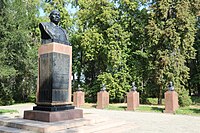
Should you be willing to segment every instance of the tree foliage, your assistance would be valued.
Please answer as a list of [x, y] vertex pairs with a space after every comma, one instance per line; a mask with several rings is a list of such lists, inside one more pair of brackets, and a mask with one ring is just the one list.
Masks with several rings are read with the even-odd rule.
[[189, 79], [189, 69], [186, 64], [188, 59], [194, 59], [195, 55], [195, 50], [193, 46], [194, 42], [196, 29], [195, 30], [196, 18], [191, 10], [192, 3], [188, 0], [180, 1], [171, 1], [163, 0], [157, 1], [155, 0], [150, 6], [150, 13], [149, 24], [147, 25], [148, 35], [150, 39], [149, 46], [149, 51], [151, 55], [152, 59], [151, 60], [154, 67], [152, 71], [154, 75], [154, 83], [157, 85], [159, 94], [158, 93], [159, 103], [161, 103], [162, 94], [166, 87], [169, 81], [173, 81], [176, 89], [180, 95], [185, 91], [185, 87], [187, 87], [187, 79]]
[[[40, 41], [39, 37], [40, 35], [38, 27], [39, 22], [48, 21], [48, 15], [50, 11], [55, 9], [61, 11], [61, 26], [68, 31], [71, 44], [73, 48], [73, 92], [77, 89], [78, 83], [82, 86], [86, 94], [86, 101], [91, 102], [96, 102], [96, 96], [98, 91], [100, 91], [102, 84], [106, 84], [106, 88], [110, 95], [111, 102], [122, 102], [126, 101], [126, 94], [131, 88], [131, 83], [135, 81], [141, 96], [141, 102], [144, 103], [148, 97], [157, 97], [159, 105], [167, 88], [169, 81], [173, 81], [176, 90], [179, 94], [179, 99], [180, 105], [188, 105], [191, 103], [189, 95], [200, 93], [200, 45], [199, 41], [200, 37], [200, 20], [197, 16], [200, 6], [200, 0], [150, 0], [152, 1], [139, 0], [45, 0], [41, 1], [37, 0], [11, 0], [13, 1], [0, 0], [0, 41], [1, 45], [0, 58], [0, 104], [11, 104], [15, 101], [26, 101], [34, 92], [36, 87], [37, 71], [37, 51]], [[70, 13], [69, 8], [70, 6], [77, 11], [74, 14]], [[45, 16], [40, 16], [39, 9], [45, 12]]]
[[35, 35], [36, 33], [35, 26], [36, 8], [37, 1], [33, 2], [29, 1], [16, 0], [14, 1], [4, 1], [4, 5], [1, 10], [0, 21], [0, 34], [1, 36], [0, 41], [1, 45], [0, 68], [0, 83], [1, 81], [0, 90], [1, 88], [0, 94], [1, 100], [0, 98], [1, 104], [11, 104], [15, 101], [19, 101], [26, 100], [31, 94], [34, 90], [36, 85], [37, 65], [37, 52], [36, 54], [37, 46], [37, 40]]
[[125, 31], [121, 25], [119, 24], [120, 14], [116, 7], [114, 3], [107, 0], [88, 1], [84, 0], [78, 0], [79, 11], [77, 13], [77, 26], [78, 24], [77, 36], [79, 40], [77, 46], [75, 46], [76, 50], [79, 55], [77, 59], [75, 56], [75, 62], [81, 69], [77, 69], [78, 71], [74, 73], [77, 74], [79, 82], [80, 84], [81, 75], [84, 75], [85, 79], [86, 91], [88, 96], [96, 98], [96, 94], [101, 88], [102, 84], [106, 84], [107, 89], [110, 93], [111, 101], [120, 101], [124, 100], [125, 95], [129, 88], [130, 88], [129, 83], [130, 75], [128, 72], [127, 62], [128, 54], [128, 47], [130, 44], [129, 40], [130, 36], [129, 32]]

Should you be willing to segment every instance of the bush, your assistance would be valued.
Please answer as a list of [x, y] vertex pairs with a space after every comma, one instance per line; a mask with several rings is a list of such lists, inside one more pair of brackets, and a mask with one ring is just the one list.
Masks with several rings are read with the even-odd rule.
[[32, 94], [32, 96], [31, 94], [28, 98], [28, 101], [26, 102], [30, 102], [35, 103], [36, 101], [36, 96]]
[[[158, 103], [158, 98], [147, 98], [146, 103], [152, 105], [157, 105]], [[164, 99], [162, 99], [162, 104], [164, 104]]]
[[9, 97], [5, 99], [1, 99], [0, 97], [0, 106], [2, 106], [11, 105], [15, 103], [15, 101], [11, 98]]
[[182, 90], [179, 94], [178, 98], [179, 102], [179, 105], [183, 107], [191, 105], [192, 103], [191, 97], [189, 96], [189, 92], [186, 90]]
[[193, 96], [191, 98], [193, 106], [194, 105], [200, 105], [200, 96]]

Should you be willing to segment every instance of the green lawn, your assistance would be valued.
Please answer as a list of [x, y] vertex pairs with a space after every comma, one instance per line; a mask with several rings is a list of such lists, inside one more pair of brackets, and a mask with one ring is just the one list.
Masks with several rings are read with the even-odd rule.
[[[136, 112], [153, 112], [162, 113], [164, 110], [164, 105], [147, 105], [141, 104], [136, 110]], [[200, 106], [196, 105], [195, 106], [185, 107], [180, 107], [176, 112], [176, 114], [178, 114], [191, 115], [200, 116]], [[125, 111], [127, 107], [127, 104], [125, 103], [121, 103], [117, 104], [109, 104], [109, 106], [105, 109], [109, 110], [112, 110]], [[82, 106], [80, 107], [85, 108], [95, 108], [96, 106], [96, 104], [92, 103], [86, 103]]]
[[7, 113], [15, 113], [19, 111], [16, 110], [12, 110], [4, 109], [0, 109], [0, 114]]
[[176, 112], [176, 114], [178, 114], [191, 115], [200, 116], [200, 106], [192, 106], [188, 107], [180, 107]]

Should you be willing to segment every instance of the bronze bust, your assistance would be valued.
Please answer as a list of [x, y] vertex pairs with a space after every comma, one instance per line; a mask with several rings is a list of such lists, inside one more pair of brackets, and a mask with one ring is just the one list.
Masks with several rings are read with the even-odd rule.
[[41, 32], [41, 34], [42, 44], [46, 44], [48, 43], [55, 42], [63, 44], [70, 45], [69, 41], [68, 43], [68, 38], [66, 30], [65, 31], [62, 27], [61, 28], [58, 24], [60, 20], [60, 13], [58, 11], [55, 10], [51, 11], [51, 12], [49, 16], [50, 20], [50, 22], [43, 22], [39, 24], [39, 28]]

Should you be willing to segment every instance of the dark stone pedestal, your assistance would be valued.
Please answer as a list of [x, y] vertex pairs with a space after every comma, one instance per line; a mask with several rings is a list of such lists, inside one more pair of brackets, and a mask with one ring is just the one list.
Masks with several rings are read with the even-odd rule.
[[68, 120], [79, 118], [83, 118], [83, 110], [77, 109], [73, 109], [69, 110], [59, 111], [54, 112], [44, 111], [32, 110], [24, 111], [24, 119], [34, 120], [46, 122], [55, 122], [59, 121]]
[[33, 110], [47, 111], [60, 111], [74, 109], [75, 107], [71, 105], [63, 105], [51, 106], [47, 106], [41, 105], [43, 106], [38, 105], [34, 107], [33, 106]]
[[66, 105], [71, 103], [71, 85], [72, 65], [72, 47], [70, 46], [65, 45], [57, 43], [48, 43], [50, 44], [41, 45], [38, 51], [39, 58], [38, 61], [38, 71], [38, 80], [37, 95], [36, 104], [39, 105], [50, 105], [48, 106]]
[[83, 111], [81, 110], [74, 109], [74, 106], [71, 105], [71, 86], [72, 64], [72, 47], [70, 46], [65, 45], [57, 43], [48, 43], [50, 44], [41, 45], [38, 51], [39, 59], [38, 68], [39, 66], [38, 76], [37, 97], [36, 102], [37, 106], [34, 107], [32, 111], [24, 111], [24, 119], [34, 120], [38, 121], [51, 122], [66, 120], [74, 119], [79, 118], [83, 118]]

